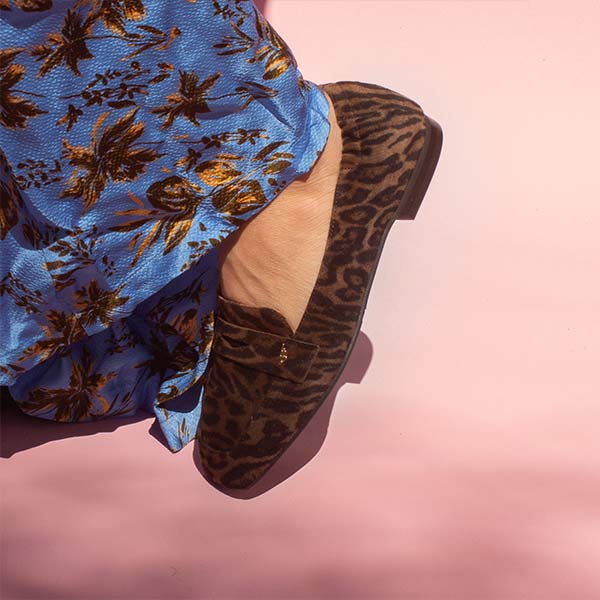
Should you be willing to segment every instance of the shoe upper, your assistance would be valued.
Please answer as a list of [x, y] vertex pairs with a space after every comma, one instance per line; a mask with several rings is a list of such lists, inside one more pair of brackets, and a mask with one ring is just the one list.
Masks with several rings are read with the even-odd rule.
[[271, 308], [246, 306], [219, 296], [215, 336], [208, 366], [198, 436], [203, 467], [215, 483], [233, 488], [248, 488], [267, 471], [315, 414], [341, 373], [360, 328], [368, 292], [386, 235], [404, 199], [404, 193], [424, 145], [427, 129], [424, 112], [417, 103], [393, 91], [374, 84], [355, 82], [338, 82], [321, 86], [331, 97], [342, 133], [343, 147], [339, 178], [335, 193], [329, 235], [317, 280], [300, 325], [294, 334], [283, 315]]

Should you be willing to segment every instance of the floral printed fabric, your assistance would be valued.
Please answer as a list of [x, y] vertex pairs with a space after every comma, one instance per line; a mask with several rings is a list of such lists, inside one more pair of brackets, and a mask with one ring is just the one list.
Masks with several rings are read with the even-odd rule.
[[317, 85], [302, 78], [291, 50], [250, 0], [0, 0], [0, 380], [26, 414], [57, 421], [85, 421], [131, 415], [141, 408], [155, 414], [171, 451], [177, 452], [195, 437], [200, 413], [204, 374], [212, 342], [220, 241], [263, 208], [300, 174], [308, 172], [324, 147], [329, 131], [327, 99]]

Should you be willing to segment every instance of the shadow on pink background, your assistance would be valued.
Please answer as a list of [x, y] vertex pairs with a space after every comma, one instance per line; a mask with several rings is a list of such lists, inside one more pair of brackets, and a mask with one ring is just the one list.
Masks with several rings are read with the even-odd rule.
[[2, 405], [2, 598], [285, 600], [289, 599], [500, 600], [595, 600], [600, 597], [600, 442], [598, 437], [600, 382], [600, 264], [598, 158], [600, 87], [597, 81], [599, 3], [580, 0], [575, 11], [556, 1], [504, 2], [353, 0], [272, 0], [262, 10], [293, 50], [304, 76], [311, 81], [363, 80], [390, 87], [416, 100], [444, 128], [444, 145], [438, 168], [416, 220], [395, 222], [383, 252], [357, 347], [333, 395], [261, 487], [242, 499], [221, 494], [203, 479], [193, 444], [173, 456], [155, 436], [161, 435], [148, 415], [93, 424], [57, 424], [27, 417]]

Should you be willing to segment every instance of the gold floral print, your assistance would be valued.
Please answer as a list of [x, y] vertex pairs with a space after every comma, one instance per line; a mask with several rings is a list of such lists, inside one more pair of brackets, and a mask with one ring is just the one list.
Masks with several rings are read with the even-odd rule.
[[[42, 413], [51, 409], [56, 409], [54, 420], [61, 422], [75, 422], [88, 420], [95, 415], [107, 415], [110, 410], [110, 404], [102, 393], [102, 389], [112, 379], [117, 376], [116, 372], [101, 373], [94, 370], [92, 353], [84, 346], [81, 361], [72, 358], [69, 384], [67, 388], [48, 388], [40, 387], [31, 391], [28, 396], [21, 404], [24, 410], [34, 413]], [[96, 403], [100, 404], [99, 408], [95, 408]]]
[[[185, 313], [178, 315], [170, 323], [189, 344], [197, 344], [197, 351], [203, 355], [208, 352], [212, 343], [212, 332], [214, 325], [214, 313], [212, 312], [206, 314], [198, 321], [198, 310], [194, 309], [188, 309]], [[207, 292], [204, 288], [202, 292]]]
[[[52, 0], [14, 0], [15, 7], [25, 12], [39, 12], [48, 10], [52, 8], [53, 4]], [[0, 10], [10, 10], [10, 0], [0, 0]]]
[[82, 326], [95, 324], [99, 319], [105, 327], [110, 326], [114, 316], [115, 311], [129, 300], [130, 296], [120, 296], [121, 291], [125, 285], [124, 283], [114, 290], [110, 290], [102, 289], [96, 280], [91, 280], [88, 284], [75, 291], [76, 302], [75, 307], [79, 312], [78, 318]]
[[107, 125], [100, 134], [100, 130], [112, 111], [103, 112], [97, 119], [91, 134], [91, 141], [88, 147], [71, 145], [67, 139], [63, 140], [63, 155], [74, 169], [67, 183], [67, 187], [61, 192], [60, 197], [83, 198], [83, 214], [97, 202], [109, 179], [115, 182], [133, 181], [141, 174], [145, 172], [147, 164], [163, 156], [154, 149], [137, 141], [143, 134], [146, 125], [142, 122], [135, 122], [138, 106], [111, 125]]
[[91, 14], [93, 19], [101, 20], [107, 28], [117, 33], [126, 34], [127, 32], [124, 26], [125, 20], [139, 21], [146, 16], [146, 9], [142, 0], [78, 0], [75, 5], [78, 8], [84, 6], [90, 6]]
[[[292, 163], [287, 159], [294, 158], [291, 153], [273, 151], [288, 142], [278, 141], [269, 144], [258, 152], [252, 160], [259, 163], [258, 167], [251, 171], [246, 171], [243, 177], [230, 182], [228, 178], [223, 180], [224, 185], [216, 189], [211, 195], [213, 207], [225, 215], [238, 216], [257, 209], [266, 204], [266, 197], [259, 181], [253, 177], [258, 174], [265, 175], [273, 175], [282, 171]], [[230, 160], [237, 160], [243, 158], [230, 155], [220, 155]], [[204, 173], [203, 162], [195, 170], [200, 175]], [[231, 172], [231, 166], [228, 171], [219, 166], [221, 172]]]
[[44, 97], [39, 94], [14, 88], [22, 79], [26, 71], [24, 65], [12, 63], [16, 56], [24, 50], [20, 48], [10, 48], [8, 49], [0, 49], [0, 125], [11, 128], [25, 128], [27, 119], [48, 113], [33, 102], [17, 94], [23, 94], [36, 97]]
[[46, 43], [34, 46], [29, 53], [39, 61], [43, 61], [37, 75], [41, 77], [53, 69], [64, 63], [75, 75], [81, 75], [78, 65], [79, 61], [93, 58], [93, 55], [88, 48], [86, 42], [92, 35], [92, 28], [94, 21], [89, 15], [84, 19], [80, 13], [68, 8], [60, 33], [48, 33]]
[[168, 129], [179, 116], [184, 117], [197, 126], [201, 125], [197, 118], [197, 114], [210, 113], [212, 109], [208, 108], [208, 101], [217, 101], [229, 97], [237, 97], [242, 103], [239, 110], [245, 110], [252, 102], [261, 98], [270, 98], [277, 95], [278, 91], [273, 88], [268, 87], [256, 82], [249, 81], [240, 86], [236, 87], [234, 92], [211, 97], [207, 96], [209, 89], [214, 85], [222, 74], [216, 73], [206, 79], [198, 86], [198, 75], [193, 71], [189, 72], [179, 71], [180, 80], [178, 91], [167, 96], [167, 104], [151, 109], [151, 112], [159, 115], [164, 118], [161, 128]]
[[167, 96], [167, 104], [157, 107], [151, 109], [151, 112], [157, 114], [164, 119], [162, 126], [163, 129], [171, 126], [177, 117], [183, 117], [196, 125], [200, 125], [196, 117], [197, 114], [210, 112], [206, 99], [207, 93], [215, 84], [221, 76], [221, 73], [215, 73], [204, 80], [199, 85], [198, 80], [198, 74], [194, 71], [188, 72], [179, 70], [179, 88], [176, 92]]
[[27, 158], [20, 162], [15, 166], [23, 172], [15, 177], [15, 180], [21, 189], [27, 189], [31, 187], [40, 188], [57, 182], [62, 179], [62, 166], [59, 160], [53, 159], [50, 165], [43, 159], [37, 159]]
[[[169, 253], [182, 241], [189, 231], [194, 220], [198, 206], [203, 202], [205, 197], [201, 187], [179, 176], [173, 175], [150, 185], [146, 192], [146, 197], [152, 208], [146, 208], [141, 200], [130, 193], [130, 199], [139, 207], [117, 212], [117, 216], [128, 216], [134, 218], [121, 224], [110, 227], [110, 231], [132, 231], [154, 221], [154, 224], [140, 244], [129, 266], [134, 266], [147, 248], [153, 246], [164, 234], [164, 246], [163, 255]], [[141, 232], [133, 236], [129, 247], [130, 251], [140, 239]]]
[[[187, 139], [181, 142], [189, 145], [186, 156], [179, 159], [176, 163], [176, 166], [184, 167], [187, 173], [197, 165], [205, 150], [213, 148], [220, 148], [224, 145], [229, 143], [236, 142], [238, 146], [247, 143], [255, 146], [258, 139], [268, 139], [269, 137], [266, 133], [266, 129], [262, 128], [250, 129], [239, 128], [234, 132], [223, 131], [204, 136], [199, 140], [195, 141]], [[192, 146], [195, 144], [202, 144], [202, 148], [198, 150]]]
[[162, 323], [150, 331], [149, 339], [147, 346], [151, 356], [143, 362], [133, 365], [137, 369], [143, 369], [146, 377], [160, 376], [160, 381], [165, 380], [169, 372], [183, 372], [188, 371], [196, 365], [199, 357], [197, 351], [182, 339], [171, 349], [167, 343], [168, 336], [173, 333], [173, 330], [167, 323]]
[[[147, 311], [146, 317], [153, 325], [167, 335], [171, 332], [181, 336], [190, 347], [200, 354], [207, 356], [211, 349], [214, 326], [214, 311], [209, 311], [199, 318], [199, 308], [206, 291], [203, 281], [206, 269], [191, 280], [189, 284], [175, 292], [161, 296], [154, 307]], [[168, 379], [164, 380], [157, 398], [157, 404], [162, 404], [178, 396], [202, 379], [203, 375], [198, 376], [191, 379], [187, 378], [177, 386], [175, 382], [182, 379], [189, 374], [189, 370], [175, 372], [169, 375]], [[188, 305], [193, 304], [190, 308], [182, 310], [182, 305]]]
[[120, 58], [120, 60], [127, 60], [151, 49], [162, 51], [166, 50], [181, 34], [181, 30], [176, 27], [172, 27], [168, 34], [159, 29], [149, 25], [144, 24], [136, 26], [146, 34], [134, 33], [129, 32], [126, 37], [128, 40], [128, 46], [137, 48], [134, 51]]
[[242, 160], [243, 156], [225, 153], [215, 155], [214, 159], [202, 162], [195, 168], [196, 175], [206, 184], [212, 186], [216, 186], [225, 184], [242, 175], [242, 171], [235, 168], [233, 161]]
[[40, 307], [45, 303], [41, 290], [37, 289], [31, 289], [17, 277], [16, 277], [9, 270], [0, 282], [0, 297], [4, 295], [8, 295], [12, 297], [15, 305], [23, 309], [26, 314], [38, 314], [42, 311]]
[[33, 356], [37, 357], [42, 360], [49, 358], [53, 354], [67, 351], [70, 346], [84, 337], [86, 333], [74, 314], [69, 314], [64, 312], [51, 309], [45, 313], [47, 324], [40, 326], [46, 337], [39, 340], [24, 350], [18, 359], [19, 363]]
[[52, 277], [55, 289], [60, 292], [76, 283], [77, 272], [88, 267], [101, 271], [106, 278], [110, 277], [115, 271], [115, 263], [106, 253], [102, 254], [97, 252], [98, 238], [98, 228], [94, 223], [89, 236], [84, 236], [81, 228], [77, 227], [68, 236], [64, 236], [50, 244], [48, 250], [58, 256], [59, 260], [45, 261], [45, 266]]
[[5, 156], [0, 148], [0, 168], [2, 171], [2, 177], [0, 177], [0, 240], [4, 240], [8, 233], [18, 222], [20, 213], [23, 206], [23, 200]]
[[193, 434], [193, 433], [188, 426], [185, 417], [178, 424], [177, 437], [181, 445], [185, 445], [187, 439], [188, 441]]
[[71, 130], [74, 125], [84, 113], [84, 109], [95, 106], [107, 106], [114, 109], [121, 109], [135, 106], [137, 97], [147, 95], [150, 86], [158, 83], [170, 77], [174, 68], [172, 64], [165, 62], [157, 62], [158, 73], [154, 75], [151, 69], [142, 67], [138, 61], [131, 61], [130, 66], [116, 69], [110, 68], [101, 73], [96, 73], [93, 80], [79, 93], [64, 95], [60, 99], [70, 99], [79, 98], [84, 102], [78, 106], [70, 103], [67, 108], [67, 113], [57, 121], [58, 125], [67, 125], [67, 131]]
[[[230, 20], [235, 17], [238, 26], [242, 25], [247, 16], [251, 16], [251, 13], [244, 11], [243, 6], [244, 4], [248, 4], [252, 0], [212, 0], [214, 11], [213, 15], [216, 17], [221, 17], [225, 20]], [[194, 2], [197, 0], [187, 0]]]
[[266, 203], [266, 199], [263, 189], [258, 181], [250, 179], [247, 179], [229, 184], [212, 193], [212, 203], [215, 208], [222, 213], [229, 215], [240, 215], [250, 211], [258, 209]]
[[263, 79], [270, 80], [278, 78], [292, 66], [297, 67], [297, 63], [291, 50], [284, 40], [258, 10], [254, 9], [254, 17], [255, 35], [250, 35], [242, 30], [240, 23], [236, 24], [232, 19], [229, 23], [235, 34], [225, 36], [222, 42], [214, 45], [213, 47], [224, 50], [216, 54], [223, 55], [233, 55], [254, 50], [254, 55], [246, 61], [250, 63], [265, 62], [264, 67]]
[[[207, 290], [204, 285], [203, 280], [206, 271], [202, 271], [186, 286], [174, 293], [163, 295], [151, 309], [147, 311], [147, 318], [155, 323], [166, 323], [191, 345], [198, 345], [198, 351], [202, 352], [206, 351], [206, 344], [212, 341], [210, 335], [202, 335], [210, 332], [214, 325], [214, 315], [212, 311], [204, 315], [202, 319], [198, 322], [198, 309]], [[190, 302], [195, 306], [182, 312], [180, 308], [182, 302]]]
[[[125, 5], [121, 2], [108, 2], [111, 6], [105, 10], [106, 1], [103, 0], [96, 11], [90, 10], [84, 17], [81, 12], [69, 8], [66, 13], [61, 31], [47, 34], [46, 42], [33, 47], [28, 51], [38, 62], [43, 61], [37, 76], [42, 77], [55, 68], [63, 64], [80, 77], [79, 61], [95, 58], [87, 44], [90, 40], [113, 38], [127, 41], [127, 45], [136, 49], [121, 57], [120, 60], [128, 60], [148, 50], [166, 50], [174, 40], [181, 36], [181, 30], [173, 26], [168, 34], [151, 25], [143, 24], [137, 25], [138, 32], [129, 32], [124, 29], [122, 18], [128, 14], [138, 14], [133, 7], [141, 3], [127, 2], [129, 12], [125, 12]], [[117, 33], [108, 35], [93, 35], [93, 28], [100, 19], [109, 30]]]
[[26, 168], [26, 176], [15, 177], [4, 151], [0, 148], [0, 241], [4, 240], [12, 229], [16, 228], [19, 232], [14, 232], [14, 237], [18, 239], [21, 246], [31, 249], [40, 249], [52, 243], [64, 230], [32, 214], [29, 207], [25, 203], [22, 191], [32, 185], [39, 187], [56, 178], [52, 174], [52, 169], [44, 171], [45, 162], [27, 159], [24, 163], [17, 163], [17, 168]]
[[[138, 229], [153, 221], [154, 223], [139, 245], [130, 266], [135, 266], [144, 253], [164, 236], [163, 256], [180, 244], [189, 232], [200, 204], [210, 197], [213, 207], [223, 214], [233, 223], [231, 219], [260, 208], [268, 201], [259, 181], [252, 175], [274, 175], [287, 168], [293, 155], [285, 152], [273, 152], [288, 142], [280, 141], [269, 144], [258, 152], [253, 159], [259, 166], [254, 170], [246, 173], [236, 167], [235, 162], [242, 160], [244, 156], [228, 153], [216, 154], [214, 159], [200, 162], [193, 160], [194, 171], [198, 178], [212, 190], [208, 192], [188, 179], [173, 175], [152, 184], [146, 191], [147, 200], [153, 208], [147, 208], [139, 198], [130, 193], [129, 198], [139, 207], [117, 212], [116, 216], [127, 216], [135, 218], [108, 228], [112, 231], [126, 232]], [[142, 235], [141, 231], [133, 237], [129, 246], [130, 251], [137, 245]], [[180, 165], [190, 160], [189, 155], [180, 161]], [[216, 245], [221, 240], [213, 239], [211, 244]]]

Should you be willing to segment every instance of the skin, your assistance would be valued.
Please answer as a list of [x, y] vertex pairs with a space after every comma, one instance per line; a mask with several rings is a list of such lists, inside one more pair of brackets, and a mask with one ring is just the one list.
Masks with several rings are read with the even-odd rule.
[[298, 327], [317, 279], [327, 239], [335, 189], [339, 174], [342, 149], [342, 137], [331, 99], [326, 95], [330, 106], [329, 117], [331, 128], [324, 150], [309, 172], [299, 177], [290, 184], [267, 206], [221, 242], [219, 255], [221, 291], [224, 297], [249, 306], [266, 306], [278, 310], [288, 321], [294, 332]]

